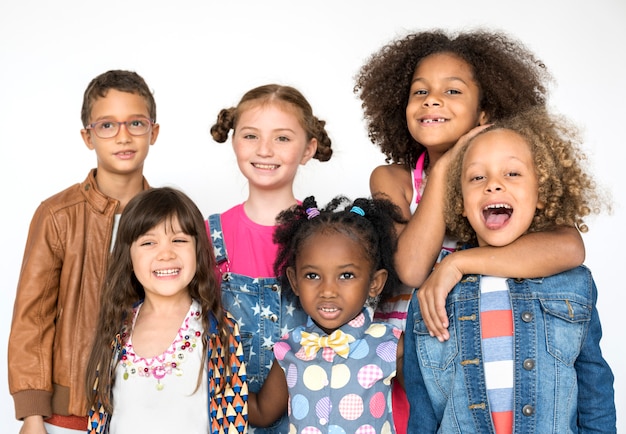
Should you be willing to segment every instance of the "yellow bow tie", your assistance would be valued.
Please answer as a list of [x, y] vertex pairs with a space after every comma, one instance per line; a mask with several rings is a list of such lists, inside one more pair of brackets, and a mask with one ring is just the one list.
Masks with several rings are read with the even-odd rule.
[[353, 337], [339, 330], [335, 330], [330, 336], [320, 336], [316, 333], [312, 333], [302, 332], [301, 337], [301, 344], [307, 356], [312, 357], [316, 354], [319, 349], [327, 347], [332, 349], [339, 355], [347, 359], [349, 352], [349, 343], [354, 341]]

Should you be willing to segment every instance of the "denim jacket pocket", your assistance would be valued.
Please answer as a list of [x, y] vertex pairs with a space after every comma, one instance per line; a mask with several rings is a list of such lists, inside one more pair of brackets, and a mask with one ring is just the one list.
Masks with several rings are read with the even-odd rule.
[[591, 305], [568, 299], [550, 300], [552, 299], [541, 299], [540, 301], [544, 316], [547, 347], [549, 353], [554, 357], [569, 366], [573, 365], [579, 354], [585, 334], [591, 318]]
[[417, 353], [422, 365], [427, 368], [435, 370], [445, 370], [454, 360], [458, 353], [455, 322], [450, 319], [450, 312], [448, 312], [449, 322], [450, 325], [448, 330], [450, 334], [450, 338], [446, 341], [442, 342], [435, 338], [430, 336], [429, 332], [424, 322], [421, 318], [415, 320], [413, 330], [416, 342]]

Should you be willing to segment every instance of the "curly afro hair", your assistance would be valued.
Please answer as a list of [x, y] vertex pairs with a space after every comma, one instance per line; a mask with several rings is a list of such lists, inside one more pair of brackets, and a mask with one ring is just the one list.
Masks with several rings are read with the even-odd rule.
[[357, 75], [354, 91], [360, 97], [370, 140], [379, 147], [386, 157], [386, 161], [403, 164], [411, 169], [425, 148], [411, 137], [407, 126], [405, 110], [408, 101], [411, 82], [415, 69], [422, 60], [430, 55], [443, 52], [453, 54], [466, 61], [473, 70], [475, 80], [481, 92], [480, 109], [486, 113], [490, 122], [511, 116], [532, 107], [545, 105], [547, 97], [547, 87], [551, 77], [544, 65], [520, 42], [503, 33], [481, 30], [449, 34], [441, 29], [410, 34], [391, 42], [372, 55]]

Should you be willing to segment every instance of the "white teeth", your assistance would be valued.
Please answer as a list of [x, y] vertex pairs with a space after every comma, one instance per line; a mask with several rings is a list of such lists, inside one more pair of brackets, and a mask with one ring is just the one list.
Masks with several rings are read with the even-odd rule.
[[322, 308], [319, 310], [322, 310], [324, 312], [334, 312], [338, 310], [335, 308]]
[[154, 273], [155, 274], [158, 276], [166, 276], [175, 275], [179, 273], [179, 269], [168, 269], [166, 270], [155, 270]]
[[445, 122], [445, 119], [443, 118], [440, 118], [436, 119], [423, 119], [422, 122], [425, 123], [432, 123], [436, 122], [438, 123]]
[[265, 164], [261, 164], [255, 163], [254, 166], [261, 169], [272, 170], [277, 168], [278, 167], [277, 165]]
[[489, 205], [484, 209], [498, 209], [502, 208], [507, 209], [511, 209], [511, 206], [507, 204], [502, 203], [500, 204], [493, 204]]

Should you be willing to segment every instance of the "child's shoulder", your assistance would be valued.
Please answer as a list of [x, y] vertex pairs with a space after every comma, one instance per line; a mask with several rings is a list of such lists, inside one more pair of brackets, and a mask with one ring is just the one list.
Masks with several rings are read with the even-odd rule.
[[387, 164], [380, 165], [373, 169], [370, 177], [392, 177], [398, 180], [408, 180], [410, 183], [411, 175], [411, 171], [406, 165], [398, 163], [391, 163]]
[[84, 201], [84, 196], [81, 191], [84, 190], [85, 181], [74, 184], [46, 198], [42, 201], [40, 206], [45, 208], [54, 213], [59, 210]]
[[372, 196], [383, 195], [387, 196], [390, 200], [399, 205], [401, 200], [410, 203], [413, 195], [413, 183], [411, 171], [404, 164], [391, 163], [393, 164], [380, 165], [373, 170], [370, 176], [370, 189]]
[[95, 179], [95, 171], [93, 168], [84, 180], [74, 184], [54, 194], [43, 200], [40, 206], [54, 213], [73, 206], [87, 201], [97, 208], [103, 210], [108, 206], [109, 199], [99, 191]]

